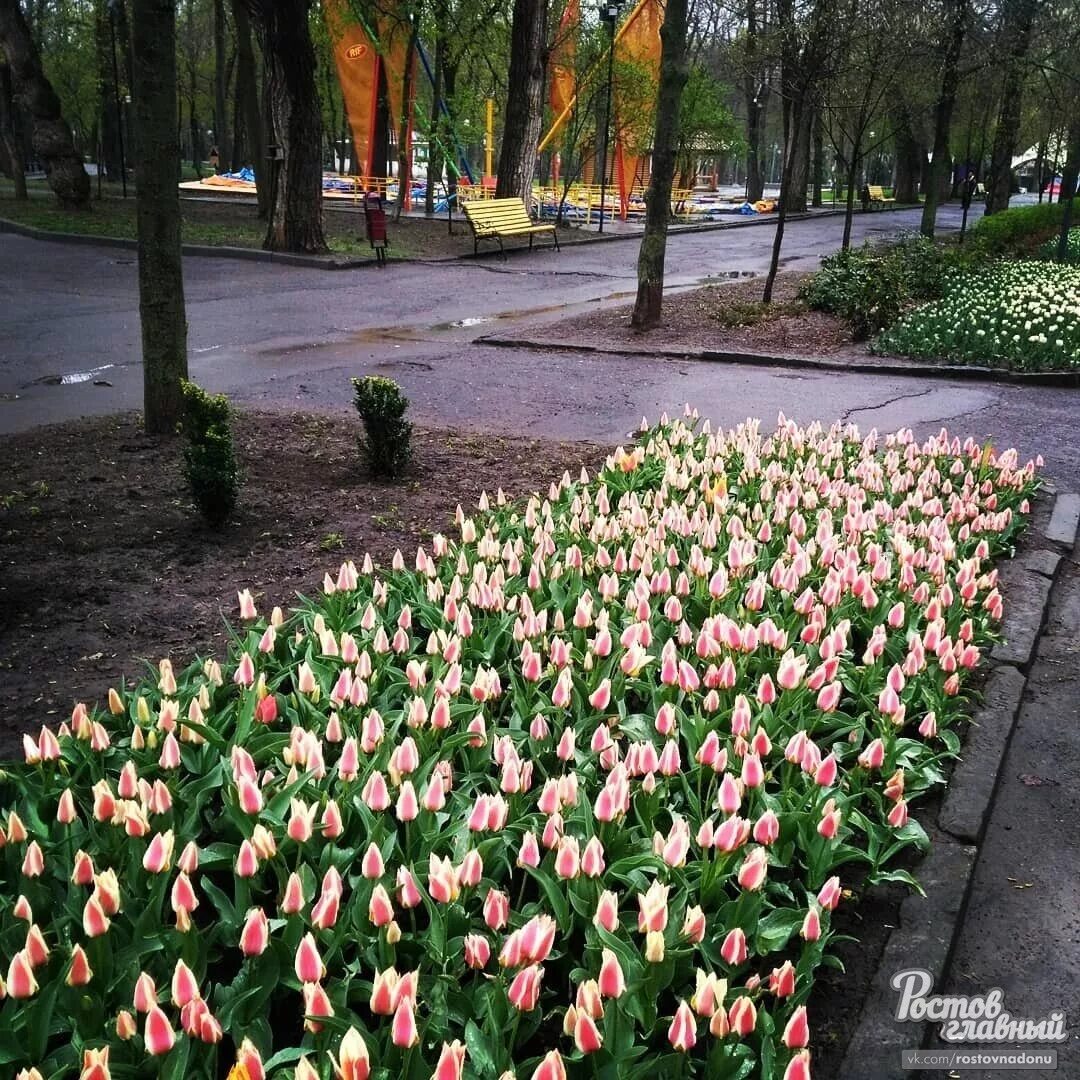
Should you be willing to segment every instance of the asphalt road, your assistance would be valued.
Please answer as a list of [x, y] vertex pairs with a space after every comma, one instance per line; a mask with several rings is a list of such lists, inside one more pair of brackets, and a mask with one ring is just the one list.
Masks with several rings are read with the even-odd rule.
[[[350, 410], [349, 377], [374, 372], [391, 375], [404, 386], [420, 423], [608, 441], [624, 438], [641, 420], [690, 401], [716, 421], [729, 425], [754, 414], [771, 420], [780, 409], [802, 421], [843, 417], [866, 427], [934, 429], [942, 425], [1047, 457], [1048, 473], [1075, 485], [1080, 474], [1080, 446], [1074, 436], [1076, 395], [1070, 391], [886, 376], [785, 371], [674, 360], [510, 351], [472, 344], [477, 334], [627, 300], [635, 288], [636, 239], [606, 243], [479, 260], [335, 272], [202, 257], [185, 259], [191, 374], [196, 381], [251, 405]], [[46, 243], [3, 234], [0, 238], [0, 432], [141, 406], [141, 379], [135, 253]], [[668, 247], [668, 286], [674, 288], [766, 269], [774, 227], [756, 226], [673, 236]], [[832, 217], [791, 222], [785, 239], [784, 266], [813, 269], [821, 255], [839, 246], [843, 218]], [[858, 215], [854, 240], [918, 228], [917, 210]], [[959, 211], [946, 208], [942, 226], [957, 227]]]

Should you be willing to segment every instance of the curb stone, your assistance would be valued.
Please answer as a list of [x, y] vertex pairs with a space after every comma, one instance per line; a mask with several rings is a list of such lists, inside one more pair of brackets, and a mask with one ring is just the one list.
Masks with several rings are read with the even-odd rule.
[[953, 772], [939, 816], [939, 826], [957, 840], [971, 844], [980, 842], [1007, 744], [1018, 714], [1026, 678], [1015, 666], [1003, 665], [993, 670], [987, 683], [983, 702], [967, 735], [960, 758]]
[[[261, 249], [197, 244], [181, 244], [182, 254], [186, 256], [211, 257], [275, 263], [300, 267], [328, 270], [355, 269], [378, 265], [374, 258], [349, 258], [266, 251]], [[136, 250], [138, 241], [127, 238], [47, 231], [0, 218], [0, 234], [9, 233], [41, 241]]]
[[890, 983], [894, 973], [915, 968], [929, 970], [936, 986], [943, 978], [956, 928], [959, 922], [978, 853], [977, 848], [938, 837], [917, 870], [926, 895], [909, 894], [901, 903], [899, 923], [889, 937], [864, 1004], [861, 1018], [847, 1049], [839, 1075], [846, 1080], [900, 1080], [912, 1074], [902, 1068], [902, 1052], [922, 1045], [921, 1025], [895, 1020], [897, 996]]
[[[1030, 661], [1048, 615], [1052, 584], [1062, 557], [1056, 553], [1032, 546], [1004, 569], [1016, 567], [1003, 584], [1007, 588], [1004, 630], [1008, 640], [1023, 634], [1025, 642], [1018, 646], [1009, 640], [1000, 648], [1003, 655], [1025, 655], [1023, 664], [1001, 662], [996, 647], [990, 658], [1000, 662], [989, 677], [983, 703], [975, 712], [961, 760], [955, 766], [937, 821], [944, 835], [935, 836], [930, 851], [915, 870], [926, 896], [910, 895], [901, 903], [899, 925], [890, 933], [839, 1072], [845, 1080], [910, 1080], [916, 1073], [904, 1068], [903, 1051], [932, 1046], [934, 1025], [897, 1022], [895, 1014], [898, 997], [890, 982], [896, 972], [917, 967], [931, 972], [934, 987], [941, 985], [960, 928], [997, 782], [1027, 684], [1026, 664]], [[1080, 525], [1080, 494], [1057, 494], [1047, 523], [1034, 535], [1072, 548]], [[1036, 508], [1032, 523], [1041, 517]], [[1019, 604], [1024, 610], [1015, 617]]]
[[906, 360], [836, 359], [796, 355], [693, 349], [613, 349], [608, 347], [557, 341], [483, 335], [473, 340], [474, 344], [496, 347], [559, 352], [571, 352], [624, 357], [661, 358], [765, 367], [827, 371], [940, 379], [980, 381], [1069, 388], [1080, 387], [1080, 372], [1023, 372], [972, 365], [932, 364]]
[[1048, 540], [1071, 551], [1077, 534], [1077, 530], [1080, 525], [1080, 494], [1061, 494], [1056, 501], [1046, 533]]

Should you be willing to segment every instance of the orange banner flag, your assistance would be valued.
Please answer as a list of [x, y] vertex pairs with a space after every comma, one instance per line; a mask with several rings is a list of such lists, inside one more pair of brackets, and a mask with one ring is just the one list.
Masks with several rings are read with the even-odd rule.
[[550, 105], [556, 115], [561, 114], [572, 102], [576, 90], [575, 67], [577, 38], [580, 32], [581, 16], [579, 0], [569, 0], [560, 22], [556, 39], [551, 58], [552, 74], [550, 93]]
[[[623, 29], [616, 46], [616, 60], [630, 62], [646, 69], [658, 80], [661, 56], [661, 41], [660, 32], [664, 16], [662, 0], [646, 0], [633, 13], [628, 23]], [[624, 219], [634, 184], [643, 182], [647, 164], [644, 156], [636, 153], [629, 143], [630, 136], [628, 120], [632, 109], [616, 100], [613, 107], [616, 130], [616, 159], [622, 166], [618, 178], [621, 212]]]

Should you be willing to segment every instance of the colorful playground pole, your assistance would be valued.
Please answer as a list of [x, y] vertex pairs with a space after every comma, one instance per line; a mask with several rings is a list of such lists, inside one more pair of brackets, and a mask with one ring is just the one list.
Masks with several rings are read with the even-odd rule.
[[494, 99], [489, 97], [486, 101], [486, 129], [485, 152], [485, 178], [493, 176], [493, 157], [494, 141], [493, 137], [494, 123]]

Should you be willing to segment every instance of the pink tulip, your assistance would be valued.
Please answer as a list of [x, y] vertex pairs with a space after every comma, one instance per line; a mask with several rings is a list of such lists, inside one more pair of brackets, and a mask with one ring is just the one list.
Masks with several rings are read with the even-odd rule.
[[610, 933], [614, 933], [619, 924], [618, 913], [618, 900], [616, 894], [611, 891], [603, 891], [599, 896], [596, 912], [593, 919], [594, 924], [606, 930]]
[[294, 959], [294, 969], [298, 980], [302, 983], [315, 983], [320, 981], [325, 974], [325, 968], [318, 950], [314, 937], [308, 932], [301, 941], [296, 951]]
[[814, 772], [814, 777], [815, 781], [819, 786], [826, 787], [833, 785], [836, 781], [838, 769], [837, 760], [831, 752], [827, 757], [823, 759]]
[[485, 968], [490, 958], [490, 944], [482, 935], [474, 934], [467, 934], [464, 939], [464, 945], [465, 961], [467, 966], [474, 969], [481, 969]]
[[304, 984], [302, 988], [304, 1020], [304, 1030], [317, 1034], [325, 1028], [321, 1020], [335, 1015], [332, 1004], [323, 986], [318, 982]]
[[775, 842], [779, 836], [780, 825], [776, 814], [771, 809], [764, 812], [754, 825], [753, 834], [754, 840], [760, 844], [769, 845]]
[[338, 1050], [338, 1057], [330, 1056], [333, 1065], [336, 1080], [368, 1080], [370, 1073], [369, 1054], [363, 1038], [358, 1030], [351, 1026], [343, 1037]]
[[443, 1043], [441, 1051], [432, 1080], [462, 1080], [466, 1050], [465, 1046], [456, 1039], [452, 1044]]
[[182, 960], [178, 960], [175, 967], [171, 983], [171, 998], [175, 1007], [182, 1007], [199, 995], [198, 983], [191, 969]]
[[902, 828], [908, 823], [908, 810], [906, 801], [903, 799], [899, 799], [888, 814], [888, 823], [895, 828]]
[[243, 954], [248, 957], [261, 955], [267, 948], [269, 941], [269, 926], [267, 916], [262, 908], [253, 908], [248, 913], [240, 936], [240, 947]]
[[71, 963], [65, 981], [68, 986], [85, 986], [93, 979], [93, 973], [87, 956], [81, 945], [75, 945], [72, 950]]
[[36, 840], [29, 843], [22, 864], [21, 871], [23, 875], [29, 878], [39, 877], [44, 871], [44, 856], [41, 848]]
[[757, 1018], [756, 1009], [752, 1000], [746, 996], [739, 996], [733, 1003], [728, 1012], [728, 1022], [731, 1031], [744, 1038], [753, 1032], [756, 1026]]
[[798, 975], [794, 966], [789, 959], [779, 969], [774, 969], [769, 978], [769, 990], [778, 998], [788, 997], [794, 992]]
[[83, 925], [84, 933], [90, 938], [98, 937], [106, 933], [110, 926], [110, 919], [105, 913], [99, 900], [96, 895], [92, 895], [88, 900], [83, 909]]
[[816, 908], [812, 906], [808, 911], [805, 917], [799, 934], [807, 941], [815, 941], [819, 939], [821, 934], [821, 930], [820, 917]]
[[144, 1043], [147, 1053], [153, 1056], [158, 1056], [168, 1053], [175, 1043], [175, 1033], [166, 1015], [157, 1005], [153, 1005], [147, 1013], [144, 1030]]
[[393, 918], [393, 906], [389, 896], [383, 885], [377, 884], [374, 889], [369, 902], [368, 915], [369, 920], [375, 927], [381, 927], [390, 923]]
[[241, 843], [234, 869], [237, 876], [243, 878], [253, 877], [258, 872], [258, 857], [250, 839], [244, 839]]
[[242, 1065], [246, 1071], [250, 1080], [265, 1080], [265, 1073], [261, 1056], [253, 1043], [246, 1036], [242, 1041], [236, 1057], [237, 1064]]
[[508, 998], [511, 1004], [521, 1012], [528, 1012], [535, 1008], [538, 1001], [543, 971], [539, 964], [533, 964], [521, 969], [512, 981], [508, 991]]
[[749, 891], [754, 891], [762, 887], [767, 876], [768, 864], [768, 854], [764, 848], [753, 848], [746, 857], [738, 872], [737, 879], [740, 887]]
[[686, 1052], [693, 1048], [697, 1042], [696, 1027], [696, 1019], [686, 1000], [681, 1000], [668, 1031], [668, 1040], [675, 1050], [682, 1052]]
[[788, 1064], [783, 1076], [783, 1080], [811, 1080], [810, 1063], [810, 1052], [804, 1049], [797, 1052]]
[[567, 1075], [563, 1061], [558, 1051], [552, 1050], [546, 1054], [531, 1076], [530, 1080], [567, 1080]]
[[26, 951], [22, 950], [15, 953], [10, 962], [6, 982], [7, 995], [16, 1000], [29, 998], [38, 992], [38, 985], [33, 973], [33, 966]]
[[497, 931], [506, 925], [509, 917], [509, 898], [507, 894], [490, 888], [484, 900], [483, 909], [484, 921], [489, 928]]
[[748, 951], [745, 933], [741, 928], [736, 927], [727, 934], [721, 947], [721, 955], [725, 962], [733, 966], [738, 966], [746, 962]]
[[616, 954], [609, 949], [604, 948], [602, 962], [597, 982], [600, 994], [604, 997], [617, 999], [622, 996], [626, 989], [625, 977]]
[[573, 1036], [575, 1045], [580, 1052], [586, 1055], [598, 1051], [603, 1046], [603, 1040], [593, 1018], [584, 1012], [578, 1012], [574, 1027]]
[[834, 876], [828, 879], [820, 891], [817, 898], [819, 904], [824, 908], [831, 911], [835, 909], [841, 897], [841, 889], [838, 877]]
[[808, 1046], [810, 1033], [807, 1018], [807, 1010], [804, 1004], [796, 1008], [784, 1029], [782, 1039], [784, 1045], [790, 1049], [802, 1048]]

